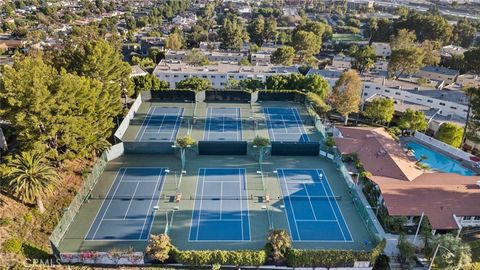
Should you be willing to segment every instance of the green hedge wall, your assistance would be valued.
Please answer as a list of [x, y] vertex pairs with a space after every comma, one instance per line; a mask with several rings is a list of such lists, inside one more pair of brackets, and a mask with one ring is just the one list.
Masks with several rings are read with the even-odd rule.
[[210, 265], [214, 264], [229, 265], [234, 265], [238, 266], [242, 265], [249, 266], [259, 266], [264, 264], [266, 260], [266, 254], [264, 250], [253, 251], [253, 250], [226, 251], [222, 250], [214, 250], [192, 251], [180, 251], [176, 250], [174, 253], [174, 257], [177, 262], [188, 265], [197, 266]]
[[380, 254], [382, 253], [385, 246], [385, 240], [381, 240], [370, 252], [346, 250], [309, 250], [293, 249], [289, 251], [287, 258], [287, 265], [293, 267], [352, 267], [355, 261], [370, 261], [372, 265]]

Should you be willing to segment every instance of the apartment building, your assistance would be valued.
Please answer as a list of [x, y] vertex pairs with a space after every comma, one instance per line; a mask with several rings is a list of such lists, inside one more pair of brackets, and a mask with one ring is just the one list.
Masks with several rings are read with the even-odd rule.
[[450, 84], [454, 83], [456, 79], [459, 74], [459, 71], [457, 70], [441, 67], [426, 66], [426, 67], [421, 68], [417, 74], [416, 75], [420, 77], [426, 78], [432, 80], [445, 82], [445, 84]]
[[255, 53], [251, 54], [251, 58], [250, 60], [252, 65], [267, 65], [271, 64], [271, 53], [264, 52], [266, 53], [261, 52], [259, 53]]
[[351, 57], [335, 55], [332, 60], [332, 65], [331, 65], [333, 68], [340, 69], [348, 70], [352, 68], [352, 63], [354, 60], [355, 59]]
[[371, 45], [371, 46], [375, 51], [376, 56], [378, 57], [382, 57], [387, 58], [385, 57], [390, 57], [391, 53], [391, 51], [390, 44], [385, 42], [373, 42]]
[[[468, 111], [468, 97], [461, 91], [453, 91], [441, 90], [433, 86], [421, 86], [415, 82], [416, 78], [407, 79], [391, 80], [379, 74], [368, 74], [362, 76], [363, 85], [362, 92], [362, 101], [367, 102], [375, 98], [384, 97], [388, 97], [395, 100], [395, 106], [397, 111], [401, 112], [408, 108], [424, 111], [428, 120], [434, 120], [429, 124], [434, 131], [444, 122], [448, 121], [458, 123], [456, 124], [464, 125]], [[333, 68], [320, 70], [316, 69], [312, 69], [306, 74], [317, 74], [323, 76], [332, 88], [343, 72], [343, 70]]]
[[[201, 50], [200, 52], [207, 57], [209, 61], [214, 62], [222, 62], [237, 63], [243, 58], [247, 57], [246, 53], [240, 52], [233, 52], [213, 51], [209, 51]], [[165, 60], [170, 61], [185, 61], [186, 56], [190, 51], [178, 51], [168, 50], [165, 55]]]
[[277, 74], [287, 74], [299, 72], [298, 71], [297, 67], [271, 66], [240, 66], [236, 64], [230, 64], [220, 63], [216, 65], [199, 66], [192, 66], [182, 62], [162, 60], [156, 67], [153, 73], [156, 76], [161, 80], [169, 82], [171, 88], [175, 88], [177, 83], [182, 80], [193, 77], [208, 79], [211, 81], [213, 88], [218, 89], [225, 89], [230, 79], [234, 79], [240, 81], [246, 79], [256, 79], [265, 82], [268, 77]]
[[472, 74], [466, 73], [468, 74], [464, 74], [457, 76], [457, 78], [456, 83], [462, 87], [475, 87], [480, 88], [480, 77], [476, 74]]

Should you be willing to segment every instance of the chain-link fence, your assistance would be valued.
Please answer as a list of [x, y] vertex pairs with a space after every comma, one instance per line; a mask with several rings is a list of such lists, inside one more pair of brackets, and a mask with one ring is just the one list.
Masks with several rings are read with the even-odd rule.
[[105, 151], [98, 159], [92, 170], [85, 178], [82, 186], [72, 201], [68, 208], [66, 208], [62, 217], [49, 238], [53, 246], [53, 250], [58, 250], [58, 247], [68, 229], [75, 218], [81, 207], [88, 195], [96, 184], [103, 172], [107, 163], [107, 152]]
[[320, 118], [311, 105], [307, 101], [305, 104], [307, 111], [311, 117], [314, 122], [314, 126], [323, 139], [320, 147], [321, 151], [324, 151], [327, 158], [333, 156], [333, 160], [336, 164], [340, 172], [348, 187], [349, 193], [355, 206], [355, 207], [365, 223], [367, 230], [371, 233], [373, 237], [379, 241], [383, 238], [382, 237], [375, 226], [374, 222], [371, 215], [369, 215], [368, 207], [361, 198], [359, 192], [362, 192], [357, 188], [357, 184], [353, 180], [346, 167], [342, 160], [342, 157], [339, 151], [335, 148], [327, 147], [325, 144], [325, 139], [327, 138], [325, 125], [322, 122]]

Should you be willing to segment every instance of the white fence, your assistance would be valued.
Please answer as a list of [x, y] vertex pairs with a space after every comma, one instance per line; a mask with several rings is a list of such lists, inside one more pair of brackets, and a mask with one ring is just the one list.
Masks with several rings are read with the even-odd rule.
[[140, 106], [142, 103], [142, 94], [139, 94], [135, 101], [132, 105], [121, 124], [119, 126], [117, 130], [114, 135], [119, 139], [123, 139], [122, 138], [130, 123], [130, 120], [133, 119]]
[[451, 146], [434, 138], [428, 136], [424, 134], [419, 132], [415, 132], [414, 137], [420, 141], [430, 146], [432, 146], [444, 151], [457, 158], [467, 161], [471, 161], [470, 157], [472, 156], [472, 155], [457, 148]]

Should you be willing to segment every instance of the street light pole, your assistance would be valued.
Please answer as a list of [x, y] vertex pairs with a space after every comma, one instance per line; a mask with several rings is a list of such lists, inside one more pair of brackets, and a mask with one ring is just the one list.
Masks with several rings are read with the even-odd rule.
[[436, 248], [431, 261], [429, 266], [428, 270], [431, 270], [434, 262], [434, 260], [437, 254], [440, 247], [444, 249], [449, 252], [452, 256], [455, 256], [455, 254], [445, 247], [444, 247], [439, 244], [438, 244]]

